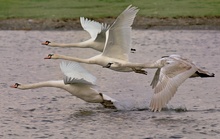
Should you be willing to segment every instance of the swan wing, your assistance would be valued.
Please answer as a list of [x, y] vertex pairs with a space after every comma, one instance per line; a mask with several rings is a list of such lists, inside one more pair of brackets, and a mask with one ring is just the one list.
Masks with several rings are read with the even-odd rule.
[[91, 20], [88, 19], [83, 17], [80, 17], [80, 21], [83, 28], [83, 29], [89, 33], [91, 37], [91, 39], [99, 41], [102, 41], [104, 44], [105, 40], [105, 34], [106, 30], [110, 27], [106, 24], [102, 23], [102, 24], [98, 22]]
[[132, 7], [134, 6], [130, 5], [119, 15], [115, 21], [107, 31], [106, 34], [106, 40], [104, 49], [102, 55], [110, 57], [128, 61], [128, 55], [130, 51], [131, 47], [131, 26], [138, 11], [137, 7]]
[[96, 77], [91, 74], [84, 68], [78, 63], [76, 62], [61, 62], [60, 66], [61, 70], [65, 76], [64, 79], [64, 83], [66, 84], [77, 83], [86, 84], [90, 84], [95, 85], [96, 79]]
[[[153, 83], [154, 90], [154, 94], [151, 101], [150, 106], [151, 110], [154, 111], [160, 111], [164, 105], [166, 105], [176, 92], [178, 87], [188, 78], [193, 74], [196, 72], [197, 68], [193, 65], [190, 63], [186, 63], [188, 62], [174, 60], [173, 62], [161, 68], [160, 73], [159, 75], [154, 75], [160, 77], [157, 79], [156, 83]], [[157, 71], [156, 74], [158, 74]]]

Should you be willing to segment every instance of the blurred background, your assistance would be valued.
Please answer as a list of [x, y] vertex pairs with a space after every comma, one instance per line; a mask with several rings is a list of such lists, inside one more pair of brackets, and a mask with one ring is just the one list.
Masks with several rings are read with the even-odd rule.
[[[134, 23], [134, 26], [138, 28], [149, 28], [153, 26], [157, 26], [161, 25], [165, 26], [188, 25], [220, 25], [220, 1], [218, 0], [24, 0], [20, 1], [16, 0], [0, 0], [0, 29], [13, 29], [11, 26], [14, 25], [14, 30], [16, 27], [22, 29], [22, 23], [24, 27], [23, 29], [76, 29], [80, 27], [79, 21], [79, 17], [81, 16], [96, 20], [101, 22], [104, 21], [108, 23], [112, 23], [114, 18], [118, 16], [127, 6], [131, 4], [138, 7], [140, 10]], [[70, 25], [73, 20], [76, 24]], [[27, 24], [34, 24], [28, 26]], [[43, 27], [43, 23], [45, 24]]]

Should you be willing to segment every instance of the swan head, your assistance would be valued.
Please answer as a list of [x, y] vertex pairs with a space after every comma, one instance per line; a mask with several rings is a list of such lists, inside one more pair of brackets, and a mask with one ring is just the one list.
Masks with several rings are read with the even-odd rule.
[[48, 56], [43, 59], [58, 59], [58, 55], [56, 54], [48, 54]]
[[46, 41], [40, 44], [45, 45], [47, 45], [52, 42], [49, 41]]
[[10, 86], [12, 88], [17, 88], [22, 84], [16, 83], [15, 84]]

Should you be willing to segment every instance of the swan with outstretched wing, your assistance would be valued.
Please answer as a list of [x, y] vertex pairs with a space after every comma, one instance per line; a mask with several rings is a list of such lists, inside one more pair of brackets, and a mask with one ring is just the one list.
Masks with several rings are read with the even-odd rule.
[[63, 80], [57, 80], [45, 81], [36, 83], [28, 84], [24, 84], [16, 83], [10, 87], [23, 90], [39, 88], [46, 87], [51, 87], [60, 88], [83, 100], [87, 102], [94, 103], [101, 103], [104, 107], [109, 108], [115, 108], [114, 103], [118, 101], [102, 93], [100, 93], [96, 90], [94, 88], [96, 77], [91, 74], [85, 69], [78, 64], [80, 63], [72, 62], [61, 62], [60, 67], [65, 76]]

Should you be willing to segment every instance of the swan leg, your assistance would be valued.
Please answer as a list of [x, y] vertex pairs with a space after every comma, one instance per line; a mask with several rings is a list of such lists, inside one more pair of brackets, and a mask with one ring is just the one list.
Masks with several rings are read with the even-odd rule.
[[104, 68], [110, 68], [113, 63], [111, 62], [110, 62], [105, 66], [102, 67]]
[[116, 109], [116, 108], [111, 100], [108, 100], [104, 99], [103, 94], [101, 93], [98, 94], [102, 97], [103, 101], [103, 102], [100, 103], [105, 107], [103, 108], [115, 109]]
[[147, 71], [139, 69], [133, 68], [132, 69], [135, 73], [139, 73], [142, 74], [147, 75]]
[[111, 100], [102, 100], [104, 101], [100, 103], [106, 108], [112, 109], [116, 109], [116, 108]]

